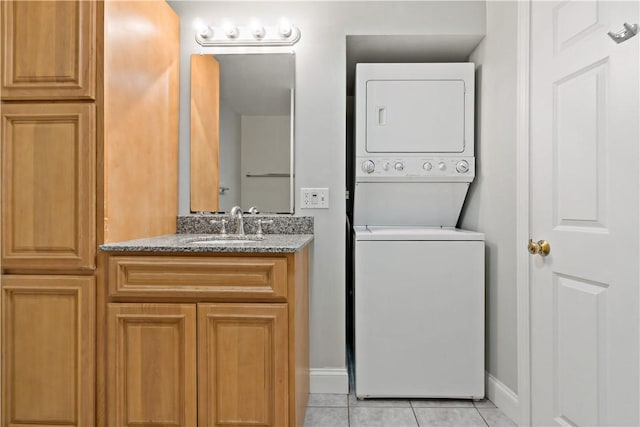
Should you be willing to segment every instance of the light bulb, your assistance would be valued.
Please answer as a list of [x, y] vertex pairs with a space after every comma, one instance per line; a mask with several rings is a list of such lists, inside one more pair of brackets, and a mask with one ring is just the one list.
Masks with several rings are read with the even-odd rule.
[[292, 27], [288, 20], [284, 19], [283, 18], [280, 22], [278, 29], [279, 32], [282, 37], [287, 37], [291, 36], [292, 32]]
[[201, 38], [206, 39], [208, 39], [212, 37], [214, 33], [212, 27], [207, 25], [208, 26], [202, 26], [199, 30], [198, 34]]
[[258, 20], [254, 19], [253, 18], [250, 25], [252, 33], [255, 38], [260, 39], [264, 38], [265, 34], [265, 30]]
[[225, 21], [223, 25], [223, 30], [225, 34], [228, 38], [235, 38], [238, 36], [239, 32], [238, 28], [234, 24], [229, 21]]

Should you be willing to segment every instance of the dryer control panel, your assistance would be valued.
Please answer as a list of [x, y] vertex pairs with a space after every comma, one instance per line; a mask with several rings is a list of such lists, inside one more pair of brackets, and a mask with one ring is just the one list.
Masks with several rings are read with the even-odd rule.
[[475, 175], [475, 157], [405, 157], [369, 156], [356, 158], [356, 181], [379, 181], [393, 179], [428, 181], [454, 181], [471, 182]]

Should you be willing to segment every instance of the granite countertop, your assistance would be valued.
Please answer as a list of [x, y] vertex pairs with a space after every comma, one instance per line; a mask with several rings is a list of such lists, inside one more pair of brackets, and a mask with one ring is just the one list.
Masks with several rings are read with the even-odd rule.
[[[263, 240], [251, 240], [239, 242], [230, 242], [222, 241], [204, 244], [197, 242], [209, 239], [214, 240], [222, 237], [218, 234], [173, 234], [139, 239], [101, 245], [99, 249], [103, 251], [116, 252], [175, 252], [198, 253], [294, 253], [301, 249], [313, 240], [313, 234], [265, 234]], [[230, 234], [227, 239], [234, 238]]]

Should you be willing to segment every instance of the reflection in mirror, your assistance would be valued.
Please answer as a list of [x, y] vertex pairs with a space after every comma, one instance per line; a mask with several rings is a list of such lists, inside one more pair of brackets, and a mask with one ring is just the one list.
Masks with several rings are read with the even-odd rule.
[[255, 205], [261, 213], [293, 213], [293, 143], [294, 57], [293, 53], [273, 54], [275, 53], [191, 55], [191, 211], [227, 212], [237, 204], [245, 210]]

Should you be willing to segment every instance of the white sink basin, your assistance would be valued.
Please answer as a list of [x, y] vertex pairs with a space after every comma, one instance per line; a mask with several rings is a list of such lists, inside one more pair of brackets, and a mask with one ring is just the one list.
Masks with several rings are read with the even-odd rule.
[[253, 235], [229, 235], [225, 236], [221, 235], [214, 235], [212, 236], [203, 236], [195, 238], [186, 239], [185, 243], [196, 245], [213, 245], [236, 244], [242, 244], [265, 240], [263, 236]]

